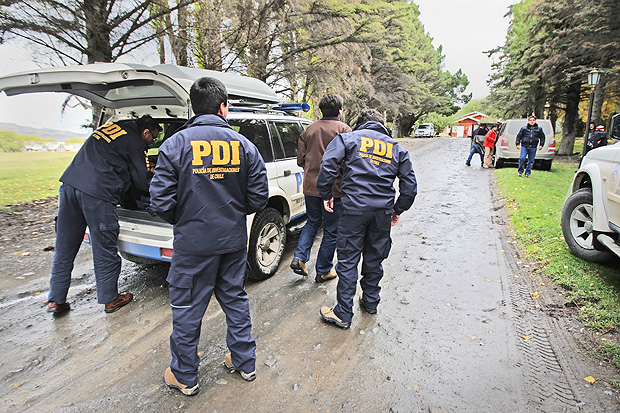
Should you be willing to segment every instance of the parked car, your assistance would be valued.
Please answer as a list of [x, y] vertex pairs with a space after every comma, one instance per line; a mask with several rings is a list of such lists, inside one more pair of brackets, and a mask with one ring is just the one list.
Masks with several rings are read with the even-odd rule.
[[[527, 119], [510, 119], [505, 121], [500, 128], [495, 148], [494, 163], [495, 168], [500, 168], [509, 163], [518, 164], [520, 153], [515, 144], [517, 134], [522, 127], [527, 125]], [[543, 130], [546, 138], [542, 150], [538, 150], [535, 157], [535, 163], [534, 167], [544, 170], [550, 170], [555, 155], [556, 145], [553, 129], [550, 120], [541, 119], [537, 119], [537, 123]]]
[[[564, 238], [571, 251], [577, 256], [588, 261], [599, 262], [608, 260], [615, 256], [620, 257], [620, 144], [615, 144], [590, 150], [584, 157], [580, 166], [573, 179], [568, 196], [563, 205], [561, 223]], [[613, 117], [610, 129], [610, 136], [616, 143], [620, 138], [620, 114]]]
[[414, 133], [414, 137], [433, 137], [435, 134], [434, 124], [432, 123], [423, 123], [417, 127]]
[[[297, 106], [278, 109], [278, 99], [274, 91], [261, 81], [252, 78], [219, 72], [168, 65], [149, 66], [130, 64], [104, 63], [44, 69], [0, 77], [0, 89], [8, 95], [37, 92], [67, 92], [93, 101], [105, 107], [99, 123], [137, 118], [144, 114], [151, 114], [160, 124], [163, 130], [157, 140], [159, 144], [169, 137], [192, 116], [189, 100], [189, 89], [195, 79], [205, 76], [219, 78], [227, 88], [229, 96], [229, 111], [228, 120], [233, 129], [242, 134], [257, 146], [266, 164], [269, 184], [269, 200], [266, 209], [248, 217], [247, 222], [249, 238], [248, 251], [249, 277], [263, 280], [276, 273], [286, 242], [286, 225], [305, 214], [305, 204], [302, 189], [303, 169], [296, 165], [297, 142], [301, 132], [311, 121], [291, 115], [286, 110], [298, 110]], [[173, 250], [173, 227], [160, 218], [151, 216], [144, 208], [150, 200], [125, 197], [118, 209], [120, 229], [118, 244], [120, 254], [126, 259], [143, 264], [171, 261]], [[153, 166], [157, 159], [157, 149], [150, 149], [149, 160]], [[85, 238], [88, 243], [88, 231]]]

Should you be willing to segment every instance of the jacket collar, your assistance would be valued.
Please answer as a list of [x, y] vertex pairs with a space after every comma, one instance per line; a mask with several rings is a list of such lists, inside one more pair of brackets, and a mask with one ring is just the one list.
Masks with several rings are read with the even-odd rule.
[[353, 130], [356, 130], [369, 129], [386, 135], [391, 137], [391, 135], [389, 131], [382, 123], [375, 121], [369, 121], [360, 125]]
[[339, 117], [335, 116], [325, 116], [320, 119], [321, 120], [332, 120], [341, 121], [341, 119]]
[[220, 127], [231, 128], [230, 126], [224, 117], [218, 114], [200, 114], [196, 115], [187, 121], [179, 130], [183, 130], [191, 127], [198, 126], [211, 126]]

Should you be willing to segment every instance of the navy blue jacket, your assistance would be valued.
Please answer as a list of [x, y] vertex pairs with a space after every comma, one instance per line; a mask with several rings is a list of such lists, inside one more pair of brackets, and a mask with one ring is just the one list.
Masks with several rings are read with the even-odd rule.
[[147, 168], [146, 152], [147, 146], [140, 134], [137, 124], [132, 120], [113, 122], [108, 123], [98, 128], [85, 142], [59, 180], [93, 197], [115, 204], [119, 202], [120, 196], [130, 188], [132, 182], [140, 191], [148, 192], [148, 179], [150, 175]]
[[222, 254], [247, 248], [247, 232], [246, 215], [265, 209], [268, 199], [268, 181], [264, 162], [256, 146], [243, 136], [232, 130], [226, 120], [220, 115], [203, 114], [193, 117], [176, 133], [164, 142], [160, 148], [155, 173], [150, 185], [151, 206], [160, 217], [174, 225], [174, 252], [201, 256]]
[[516, 137], [516, 144], [517, 146], [521, 145], [525, 147], [531, 147], [544, 146], [545, 142], [545, 135], [543, 129], [536, 123], [531, 126], [528, 124], [522, 127], [518, 133]]
[[[384, 125], [378, 122], [371, 121], [363, 124], [351, 132], [337, 135], [327, 147], [322, 161], [317, 183], [318, 190], [323, 200], [332, 199], [332, 186], [342, 165], [342, 199], [343, 213], [353, 213], [381, 209], [385, 209], [387, 214], [394, 212], [399, 215], [411, 207], [417, 193], [417, 183], [408, 152], [392, 139]], [[399, 177], [399, 196], [394, 204], [395, 192], [393, 184], [396, 177]]]

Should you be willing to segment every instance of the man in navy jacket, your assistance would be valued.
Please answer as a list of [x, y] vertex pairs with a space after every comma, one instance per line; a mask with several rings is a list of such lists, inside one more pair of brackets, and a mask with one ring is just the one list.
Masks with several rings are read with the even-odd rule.
[[536, 122], [536, 116], [529, 116], [527, 125], [521, 128], [516, 137], [516, 143], [517, 149], [521, 151], [520, 154], [518, 170], [518, 175], [521, 177], [525, 170], [525, 176], [529, 177], [535, 161], [535, 157], [537, 149], [541, 151], [545, 143], [545, 135], [543, 130]]
[[207, 77], [196, 80], [190, 90], [191, 105], [196, 115], [160, 147], [157, 165], [150, 189], [152, 208], [161, 218], [174, 225], [174, 251], [168, 278], [173, 320], [173, 331], [170, 337], [172, 360], [164, 375], [165, 384], [189, 396], [198, 393], [198, 369], [200, 361], [197, 348], [199, 340], [202, 320], [213, 293], [227, 317], [227, 342], [230, 352], [225, 357], [226, 366], [239, 372], [246, 381], [255, 379], [255, 342], [251, 334], [251, 322], [248, 296], [244, 287], [246, 276], [247, 234], [246, 216], [264, 208], [268, 200], [268, 183], [265, 165], [257, 148], [243, 136], [232, 130], [225, 118], [228, 113], [226, 88], [219, 80]]
[[70, 284], [74, 260], [83, 241], [86, 225], [90, 232], [98, 303], [103, 304], [105, 313], [115, 312], [134, 298], [130, 292], [118, 294], [118, 280], [121, 268], [121, 259], [118, 253], [117, 243], [119, 232], [117, 206], [121, 197], [132, 185], [144, 192], [148, 192], [149, 173], [147, 169], [146, 154], [147, 147], [159, 133], [161, 127], [151, 116], [145, 115], [138, 119], [107, 123], [96, 130], [86, 141], [60, 179], [58, 215], [56, 225], [56, 242], [48, 300], [48, 312], [59, 314], [69, 310], [71, 305], [66, 300]]
[[[408, 152], [393, 139], [384, 125], [383, 116], [377, 110], [367, 109], [360, 113], [354, 131], [336, 136], [326, 149], [317, 181], [317, 187], [327, 211], [332, 212], [334, 203], [332, 188], [338, 173], [342, 169], [342, 214], [338, 230], [337, 247], [338, 262], [335, 268], [339, 278], [337, 289], [337, 304], [334, 308], [322, 307], [320, 313], [323, 319], [342, 328], [350, 327], [353, 314], [353, 302], [358, 276], [357, 267], [363, 252], [360, 304], [368, 313], [375, 314], [380, 300], [380, 290], [379, 283], [383, 276], [382, 261], [388, 257], [391, 246], [390, 229], [399, 222], [399, 216], [411, 207], [417, 193], [417, 183]], [[399, 196], [395, 203], [395, 190], [392, 183], [399, 178]]]

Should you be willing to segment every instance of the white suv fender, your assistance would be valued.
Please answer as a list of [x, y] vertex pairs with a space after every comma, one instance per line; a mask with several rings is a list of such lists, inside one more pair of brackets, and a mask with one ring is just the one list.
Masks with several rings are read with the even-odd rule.
[[580, 189], [584, 180], [588, 180], [589, 181], [592, 193], [593, 211], [592, 221], [594, 230], [604, 232], [608, 231], [608, 215], [609, 211], [606, 210], [606, 204], [604, 200], [605, 192], [602, 186], [602, 181], [600, 169], [598, 165], [594, 163], [587, 163], [577, 171], [573, 180], [572, 189], [569, 195]]

